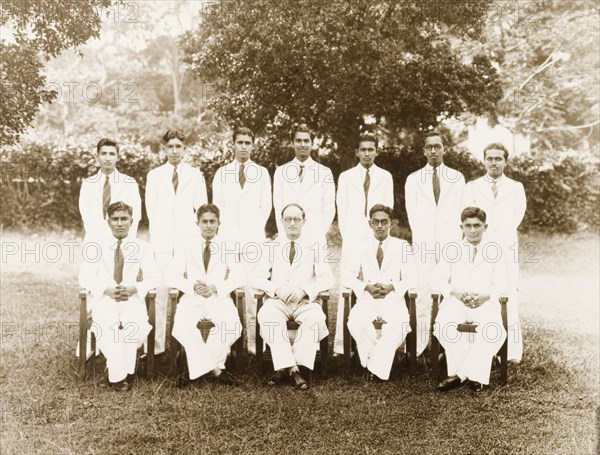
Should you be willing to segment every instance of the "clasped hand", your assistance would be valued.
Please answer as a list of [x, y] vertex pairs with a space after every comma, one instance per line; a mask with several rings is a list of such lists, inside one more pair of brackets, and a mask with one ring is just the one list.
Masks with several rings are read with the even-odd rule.
[[137, 289], [133, 286], [123, 286], [119, 285], [115, 287], [110, 287], [105, 290], [104, 294], [108, 296], [118, 302], [125, 301], [129, 300], [129, 297], [136, 293], [137, 293]]
[[209, 285], [201, 281], [197, 281], [194, 285], [194, 289], [195, 293], [203, 297], [208, 298], [212, 296], [212, 295], [217, 293], [216, 288], [214, 285]]
[[281, 287], [276, 290], [276, 297], [283, 301], [287, 304], [293, 304], [298, 303], [304, 299], [308, 297], [305, 291], [300, 288], [295, 288]]
[[393, 291], [394, 287], [390, 284], [385, 285], [380, 283], [373, 284], [368, 284], [364, 289], [375, 299], [382, 299], [386, 297], [389, 293]]
[[469, 292], [465, 291], [463, 292], [456, 292], [455, 294], [464, 304], [466, 306], [473, 309], [479, 307], [489, 299], [489, 295], [485, 294], [481, 294], [474, 292]]

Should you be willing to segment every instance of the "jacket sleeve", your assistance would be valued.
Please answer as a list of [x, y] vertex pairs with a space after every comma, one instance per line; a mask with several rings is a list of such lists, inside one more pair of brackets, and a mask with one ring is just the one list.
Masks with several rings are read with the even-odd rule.
[[89, 291], [94, 299], [100, 298], [109, 285], [109, 283], [101, 282], [99, 276], [98, 269], [102, 259], [90, 260], [84, 254], [84, 259], [79, 272], [78, 280], [81, 287]]
[[148, 218], [150, 225], [155, 221], [157, 214], [157, 205], [158, 197], [157, 188], [156, 171], [150, 171], [147, 176], [147, 180], [145, 192], [145, 205]]
[[133, 219], [131, 227], [131, 232], [133, 236], [137, 236], [138, 226], [141, 220], [142, 214], [141, 205], [142, 205], [138, 183], [131, 177], [132, 182], [128, 182], [129, 198], [133, 211], [132, 217]]
[[140, 266], [143, 273], [143, 280], [135, 285], [138, 295], [144, 299], [148, 291], [159, 286], [160, 286], [162, 279], [154, 258], [154, 253], [152, 248], [146, 242], [142, 243], [140, 241], [143, 251], [140, 261]]
[[360, 273], [362, 252], [357, 250], [355, 250], [349, 257], [346, 265], [341, 272], [341, 282], [343, 286], [351, 289], [358, 297], [362, 294], [367, 284], [366, 282], [358, 278]]
[[228, 253], [229, 250], [226, 249], [225, 257], [227, 264], [226, 278], [224, 275], [223, 279], [213, 283], [217, 290], [217, 294], [219, 298], [227, 297], [233, 290], [244, 285], [246, 281], [245, 273], [239, 261], [237, 259], [237, 254]]
[[302, 287], [311, 302], [315, 300], [320, 292], [329, 290], [335, 285], [335, 279], [328, 263], [325, 263], [326, 253], [323, 247], [314, 249], [310, 249], [313, 255], [313, 279], [306, 285]]
[[262, 246], [260, 259], [255, 267], [250, 280], [253, 287], [264, 292], [271, 297], [275, 297], [275, 293], [279, 286], [270, 280], [272, 273], [272, 266], [273, 266], [276, 242], [265, 242]]
[[260, 210], [260, 218], [259, 220], [263, 230], [268, 220], [271, 213], [272, 207], [272, 198], [271, 179], [269, 174], [266, 168], [261, 167], [261, 183], [260, 192], [261, 190], [260, 199], [261, 203]]
[[322, 206], [323, 233], [323, 235], [326, 235], [333, 221], [336, 212], [335, 197], [335, 184], [332, 172], [329, 168], [325, 167], [324, 178], [323, 183]]
[[416, 221], [418, 206], [417, 192], [415, 175], [411, 173], [407, 178], [405, 185], [405, 203], [407, 215], [409, 223], [413, 236], [417, 228]]
[[206, 181], [204, 175], [199, 169], [193, 168], [195, 175], [194, 174], [195, 184], [193, 202], [193, 206], [194, 212], [198, 210], [199, 207], [208, 202], [206, 186]]
[[174, 254], [165, 275], [165, 282], [167, 286], [176, 288], [185, 293], [190, 294], [194, 294], [194, 280], [185, 277], [187, 269], [186, 264], [186, 251], [185, 244], [180, 244], [175, 247]]
[[224, 187], [224, 175], [222, 169], [224, 168], [219, 168], [215, 174], [213, 178], [212, 185], [212, 203], [218, 207], [222, 210], [225, 205]]
[[400, 270], [400, 276], [392, 280], [392, 284], [396, 293], [402, 297], [409, 289], [415, 289], [417, 285], [417, 275], [414, 255], [411, 247], [409, 243], [402, 240], [399, 244], [401, 250], [400, 255], [401, 259]]
[[275, 218], [279, 234], [281, 235], [284, 231], [284, 229], [281, 220], [281, 211], [283, 207], [283, 193], [284, 191], [283, 186], [284, 186], [283, 171], [282, 170], [285, 165], [276, 168], [274, 176], [273, 189], [273, 205], [275, 212]]
[[514, 208], [514, 218], [515, 230], [519, 227], [524, 217], [526, 210], [526, 196], [522, 182], [516, 182], [517, 185], [516, 190], [516, 194]]
[[83, 180], [82, 185], [80, 190], [79, 201], [79, 209], [80, 213], [83, 223], [85, 232], [91, 232], [94, 222], [94, 218], [98, 219], [99, 217], [94, 217], [92, 213], [91, 213], [94, 209], [94, 205], [91, 194], [92, 192], [92, 186], [87, 180]]
[[386, 171], [385, 175], [384, 194], [384, 203], [393, 209], [395, 201], [394, 193], [393, 180], [391, 173]]
[[338, 225], [342, 239], [346, 237], [346, 229], [347, 231], [346, 221], [348, 205], [348, 198], [347, 189], [348, 185], [347, 180], [347, 173], [343, 173], [339, 176], [337, 194], [336, 198], [338, 217]]

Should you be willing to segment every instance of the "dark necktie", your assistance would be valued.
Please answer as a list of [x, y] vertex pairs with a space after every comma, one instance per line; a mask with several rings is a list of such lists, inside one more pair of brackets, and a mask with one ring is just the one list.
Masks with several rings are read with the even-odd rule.
[[299, 176], [299, 181], [302, 182], [304, 174], [304, 165], [300, 165]]
[[178, 182], [178, 176], [177, 169], [175, 166], [172, 178], [172, 182], [175, 194], [177, 192], [179, 180]]
[[370, 169], [366, 168], [366, 174], [363, 186], [364, 190], [365, 198], [365, 202], [364, 211], [366, 217], [369, 214], [367, 213], [368, 207], [368, 195], [370, 184]]
[[376, 255], [377, 263], [378, 263], [380, 270], [383, 260], [383, 255], [382, 242], [380, 240], [377, 250]]
[[494, 198], [497, 198], [498, 192], [497, 182], [495, 180], [492, 185], [492, 190]]
[[473, 263], [475, 259], [477, 252], [477, 246], [474, 246], [473, 251], [473, 253], [471, 261]]
[[244, 174], [245, 164], [243, 163], [240, 164], [239, 173], [239, 180], [241, 188], [243, 189], [246, 181], [245, 172]]
[[432, 178], [433, 185], [433, 189], [434, 197], [436, 205], [438, 204], [440, 193], [440, 182], [438, 172], [438, 167], [434, 167], [433, 170], [433, 180]]
[[289, 260], [291, 266], [293, 262], [296, 254], [295, 243], [296, 242], [292, 241], [290, 247], [289, 256]]
[[203, 253], [203, 260], [205, 271], [206, 273], [208, 270], [208, 268], [211, 256], [210, 245], [210, 241], [206, 241], [205, 246]]
[[107, 213], [111, 200], [111, 191], [110, 187], [109, 176], [106, 176], [103, 189], [103, 218], [107, 218]]
[[122, 282], [123, 278], [124, 256], [121, 247], [122, 241], [123, 240], [119, 239], [116, 246], [114, 258], [114, 278], [116, 283], [119, 284]]

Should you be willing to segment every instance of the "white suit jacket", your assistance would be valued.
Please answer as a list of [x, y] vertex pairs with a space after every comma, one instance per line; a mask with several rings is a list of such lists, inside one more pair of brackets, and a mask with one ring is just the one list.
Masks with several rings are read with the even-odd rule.
[[277, 289], [282, 286], [291, 287], [301, 287], [306, 293], [310, 302], [314, 301], [320, 292], [331, 289], [335, 285], [335, 280], [327, 259], [326, 253], [317, 243], [310, 243], [301, 238], [295, 241], [296, 254], [293, 263], [289, 263], [290, 240], [283, 236], [271, 242], [264, 243], [261, 257], [252, 281], [253, 287], [264, 291], [269, 297], [274, 298]]
[[413, 237], [413, 244], [417, 244], [420, 249], [424, 243], [429, 248], [433, 248], [436, 242], [440, 242], [440, 250], [446, 242], [459, 241], [462, 237], [460, 229], [460, 215], [462, 207], [462, 201], [465, 184], [464, 176], [459, 172], [442, 164], [438, 168], [440, 183], [440, 198], [436, 206], [433, 191], [433, 169], [428, 163], [426, 166], [408, 176], [405, 186], [405, 197], [407, 214]]
[[497, 187], [498, 191], [497, 198], [494, 198], [492, 190], [492, 181], [489, 177], [485, 176], [470, 182], [466, 186], [463, 202], [463, 208], [470, 206], [478, 207], [486, 211], [488, 228], [486, 238], [490, 241], [495, 241], [505, 244], [511, 244], [518, 241], [517, 229], [523, 219], [526, 208], [526, 198], [523, 184], [503, 175], [497, 181]]
[[203, 254], [206, 242], [197, 229], [195, 234], [177, 245], [175, 249], [173, 258], [167, 270], [165, 281], [168, 286], [177, 288], [184, 293], [180, 302], [197, 299], [199, 295], [195, 294], [194, 285], [197, 280], [216, 287], [218, 299], [230, 299], [229, 294], [235, 289], [245, 284], [245, 276], [239, 265], [235, 249], [226, 245], [219, 236], [215, 236], [210, 242], [211, 257], [207, 272], [204, 267]]
[[151, 242], [156, 252], [171, 252], [177, 242], [181, 241], [197, 232], [195, 212], [199, 207], [207, 202], [206, 184], [202, 173], [197, 169], [185, 163], [181, 163], [178, 167], [178, 187], [176, 195], [172, 183], [174, 167], [168, 162], [148, 172], [145, 196], [146, 209], [148, 216]]
[[[160, 285], [162, 280], [154, 260], [154, 252], [148, 243], [133, 236], [129, 236], [122, 240], [121, 248], [123, 253], [124, 262], [122, 286], [135, 286], [137, 290], [137, 298], [144, 299], [149, 290]], [[117, 286], [114, 276], [114, 262], [117, 239], [113, 237], [99, 242], [96, 248], [86, 248], [87, 257], [82, 264], [79, 275], [79, 282], [80, 286], [90, 291], [92, 305], [103, 297], [106, 288]], [[140, 268], [143, 273], [143, 280], [137, 283], [137, 279]]]
[[402, 299], [406, 291], [416, 287], [417, 281], [417, 274], [411, 247], [407, 241], [388, 236], [383, 242], [382, 246], [383, 252], [383, 262], [380, 270], [377, 260], [377, 252], [379, 241], [373, 236], [358, 244], [350, 257], [348, 266], [342, 272], [342, 285], [353, 290], [359, 300], [365, 293], [365, 287], [369, 284], [380, 283], [393, 285], [397, 298]]
[[[112, 236], [111, 232], [103, 213], [103, 193], [105, 180], [105, 176], [100, 170], [97, 173], [85, 179], [82, 183], [79, 200], [79, 208], [84, 226], [86, 240], [101, 240], [110, 239]], [[138, 184], [134, 178], [122, 173], [115, 169], [109, 177], [111, 192], [111, 203], [121, 201], [132, 207], [133, 211], [132, 217], [133, 219], [129, 234], [135, 237], [141, 217], [141, 201]]]
[[249, 242], [256, 242], [260, 245], [265, 241], [265, 225], [270, 215], [272, 209], [271, 180], [267, 169], [249, 160], [245, 164], [244, 172], [247, 179], [242, 190], [239, 181], [239, 175], [240, 163], [235, 159], [234, 161], [218, 169], [213, 179], [213, 202], [220, 210], [220, 218], [219, 237], [225, 240], [228, 244], [242, 247]]
[[276, 168], [274, 176], [273, 202], [279, 235], [285, 237], [285, 231], [281, 219], [281, 211], [288, 203], [297, 203], [304, 209], [306, 216], [306, 222], [303, 228], [303, 237], [320, 240], [325, 238], [335, 215], [335, 183], [330, 169], [316, 162], [310, 156], [304, 163], [305, 167], [302, 182], [299, 177], [300, 162], [296, 159]]
[[338, 182], [337, 201], [338, 223], [341, 235], [344, 241], [359, 241], [373, 235], [368, 223], [369, 218], [368, 211], [376, 204], [383, 204], [393, 209], [394, 205], [393, 180], [391, 173], [375, 165], [370, 167], [370, 183], [367, 200], [367, 214], [365, 215], [365, 203], [364, 182], [366, 174], [366, 168], [360, 164], [340, 174]]

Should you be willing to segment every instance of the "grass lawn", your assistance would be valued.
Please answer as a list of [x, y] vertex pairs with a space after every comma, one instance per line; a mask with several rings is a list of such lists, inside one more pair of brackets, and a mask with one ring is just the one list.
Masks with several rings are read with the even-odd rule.
[[[231, 389], [216, 385], [177, 388], [169, 378], [138, 379], [131, 393], [115, 393], [98, 387], [103, 365], [99, 363], [85, 383], [77, 376], [74, 354], [78, 322], [77, 275], [81, 253], [74, 245], [73, 258], [69, 258], [69, 235], [27, 236], [4, 232], [2, 240], [0, 380], [1, 454], [24, 454], [231, 453], [382, 454], [386, 453], [469, 454], [590, 454], [598, 452], [599, 318], [598, 237], [587, 232], [568, 237], [528, 235], [521, 242], [530, 248], [522, 258], [522, 320], [525, 330], [525, 360], [519, 365], [510, 365], [508, 386], [500, 386], [498, 374], [493, 372], [491, 389], [479, 396], [462, 389], [442, 395], [436, 392], [422, 363], [418, 377], [412, 379], [399, 369], [388, 384], [366, 384], [362, 376], [344, 377], [335, 358], [328, 381], [314, 379], [311, 390], [305, 394], [289, 388], [269, 388], [248, 368], [242, 377], [243, 387]], [[335, 305], [331, 305], [330, 321], [334, 321]]]

